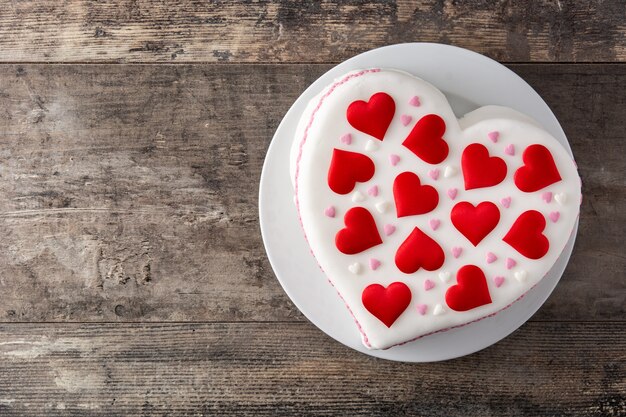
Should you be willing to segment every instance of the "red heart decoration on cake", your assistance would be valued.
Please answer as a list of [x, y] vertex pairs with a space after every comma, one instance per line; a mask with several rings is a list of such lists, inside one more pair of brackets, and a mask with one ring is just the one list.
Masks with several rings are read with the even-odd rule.
[[443, 250], [438, 243], [423, 232], [416, 226], [413, 231], [400, 246], [397, 251], [395, 257], [395, 263], [399, 270], [408, 274], [413, 273], [422, 268], [428, 271], [433, 271], [439, 269], [443, 264], [445, 257]]
[[523, 213], [519, 216], [503, 239], [507, 243], [515, 249], [521, 254], [531, 259], [540, 259], [548, 252], [549, 246], [549, 242], [545, 235], [541, 232], [545, 229], [546, 223], [544, 216], [536, 210], [530, 210]]
[[500, 213], [498, 208], [493, 202], [483, 202], [475, 206], [468, 202], [460, 202], [455, 205], [450, 214], [452, 222], [456, 229], [460, 232], [475, 246], [495, 228], [500, 220]]
[[457, 275], [457, 285], [452, 286], [446, 291], [445, 298], [447, 304], [452, 310], [459, 311], [466, 311], [488, 304], [492, 302], [486, 278], [482, 270], [478, 267], [474, 265], [465, 265], [458, 270]]
[[449, 151], [448, 145], [443, 138], [446, 128], [445, 121], [439, 116], [432, 113], [421, 118], [415, 125], [407, 137], [402, 144], [424, 161], [431, 164], [438, 164], [445, 160]]
[[362, 294], [362, 302], [365, 308], [389, 328], [406, 309], [411, 301], [412, 295], [408, 286], [401, 282], [394, 282], [386, 288], [379, 284], [373, 284], [366, 287]]
[[348, 122], [356, 129], [372, 136], [382, 141], [395, 113], [395, 102], [391, 96], [383, 92], [379, 92], [371, 96], [368, 102], [360, 100], [352, 102], [348, 107], [346, 113]]
[[543, 145], [535, 144], [526, 148], [522, 156], [524, 165], [517, 170], [514, 175], [514, 180], [515, 184], [521, 191], [528, 192], [532, 192], [537, 191], [559, 181], [562, 179], [560, 175], [550, 151]]
[[335, 237], [335, 244], [339, 251], [345, 254], [356, 254], [382, 243], [374, 218], [368, 210], [362, 207], [354, 207], [347, 211], [344, 217], [344, 222], [346, 227], [338, 232]]
[[397, 217], [424, 214], [434, 210], [438, 204], [439, 199], [438, 194], [434, 187], [427, 185], [422, 185], [418, 176], [412, 172], [403, 172], [395, 178], [393, 186], [393, 193], [396, 206]]
[[462, 153], [461, 162], [465, 186], [465, 190], [494, 186], [503, 181], [506, 176], [507, 170], [506, 162], [498, 157], [490, 157], [487, 148], [483, 145], [478, 143], [474, 143], [467, 146]]
[[375, 170], [375, 166], [372, 160], [368, 157], [362, 154], [338, 149], [334, 149], [328, 173], [328, 184], [331, 190], [339, 194], [347, 194], [353, 190], [357, 182], [365, 182], [370, 180], [374, 174]]

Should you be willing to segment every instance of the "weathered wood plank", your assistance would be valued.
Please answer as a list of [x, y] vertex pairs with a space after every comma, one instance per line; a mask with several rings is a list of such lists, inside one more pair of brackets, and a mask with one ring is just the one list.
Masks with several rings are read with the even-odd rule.
[[626, 414], [626, 322], [614, 323], [529, 323], [511, 336], [482, 352], [452, 361], [429, 364], [404, 364], [375, 359], [356, 353], [326, 337], [309, 323], [153, 324], [52, 325], [4, 324], [0, 326], [0, 374], [8, 376], [0, 380], [0, 413], [4, 416], [31, 415], [66, 416], [204, 415], [305, 416], [398, 416], [413, 415], [436, 416], [622, 416]]
[[559, 1], [538, 0], [528, 1], [482, 1], [462, 2], [431, 0], [417, 2], [405, 0], [395, 1], [307, 2], [280, 0], [254, 2], [242, 1], [201, 2], [185, 0], [163, 2], [154, 0], [124, 0], [116, 2], [68, 1], [64, 2], [31, 0], [7, 3], [0, 9], [0, 62], [218, 62], [337, 62], [369, 49], [393, 43], [420, 41], [449, 43], [470, 49], [504, 61], [558, 61], [565, 62], [626, 61], [626, 9], [622, 0], [589, 1], [585, 0]]
[[[265, 256], [258, 227], [257, 208], [258, 181], [265, 152], [275, 129], [286, 110], [305, 87], [329, 67], [325, 65], [30, 65], [0, 65], [0, 319], [4, 321], [303, 320], [277, 283]], [[541, 93], [560, 118], [572, 144], [584, 182], [584, 199], [579, 236], [573, 259], [554, 295], [535, 318], [539, 320], [623, 320], [626, 316], [626, 291], [623, 225], [626, 219], [625, 155], [626, 105], [622, 86], [626, 84], [626, 65], [511, 65]]]

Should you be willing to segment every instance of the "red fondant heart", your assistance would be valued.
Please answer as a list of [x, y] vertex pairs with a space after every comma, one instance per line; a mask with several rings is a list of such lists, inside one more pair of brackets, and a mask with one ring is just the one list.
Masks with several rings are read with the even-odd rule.
[[455, 205], [451, 212], [451, 220], [456, 229], [460, 232], [475, 246], [495, 228], [499, 221], [500, 217], [500, 213], [498, 208], [493, 202], [483, 202], [475, 206], [468, 202], [460, 202]]
[[419, 228], [415, 227], [413, 231], [400, 246], [397, 251], [395, 257], [395, 263], [399, 270], [408, 274], [416, 272], [421, 267], [429, 271], [434, 271], [438, 269], [442, 266], [445, 259], [444, 252], [437, 242], [424, 233]]
[[348, 255], [359, 253], [365, 250], [382, 243], [374, 218], [368, 210], [362, 207], [354, 207], [347, 211], [344, 217], [345, 228], [341, 230], [336, 234], [335, 241], [336, 246], [340, 252]]
[[507, 243], [524, 256], [531, 259], [539, 259], [547, 253], [549, 248], [549, 241], [542, 233], [546, 225], [545, 217], [537, 211], [530, 210], [523, 213], [519, 216], [503, 239]]
[[550, 151], [543, 145], [535, 144], [526, 148], [522, 157], [524, 165], [517, 170], [514, 175], [514, 180], [515, 184], [521, 191], [528, 192], [532, 192], [537, 191], [561, 180], [562, 179], [560, 175]]
[[365, 308], [389, 328], [406, 309], [411, 301], [412, 295], [408, 286], [401, 282], [394, 282], [386, 288], [379, 284], [372, 284], [365, 288], [362, 294], [362, 302]]
[[457, 275], [457, 285], [452, 286], [446, 291], [445, 298], [447, 304], [452, 310], [459, 311], [467, 311], [492, 302], [484, 273], [480, 268], [474, 265], [465, 265], [458, 270]]
[[438, 164], [445, 160], [448, 154], [449, 150], [448, 146], [443, 137], [446, 127], [444, 120], [439, 116], [434, 114], [430, 114], [423, 117], [418, 121], [402, 144], [424, 161], [431, 164]]
[[375, 170], [375, 166], [372, 160], [368, 157], [362, 154], [338, 149], [334, 149], [328, 173], [328, 182], [330, 189], [339, 194], [346, 194], [350, 192], [354, 189], [356, 182], [365, 182], [370, 180], [374, 174]]
[[418, 176], [412, 172], [403, 172], [395, 178], [393, 186], [393, 193], [396, 206], [397, 217], [401, 217], [428, 213], [437, 207], [439, 199], [437, 191], [432, 186], [426, 185], [422, 185]]
[[360, 100], [353, 102], [349, 105], [346, 113], [348, 122], [356, 129], [372, 136], [382, 141], [395, 113], [395, 102], [391, 96], [383, 92], [379, 92], [371, 96], [368, 102]]
[[462, 153], [461, 162], [465, 186], [466, 190], [493, 186], [498, 184], [503, 181], [506, 176], [507, 170], [506, 162], [498, 157], [490, 157], [487, 148], [483, 145], [478, 143], [474, 143], [467, 146]]

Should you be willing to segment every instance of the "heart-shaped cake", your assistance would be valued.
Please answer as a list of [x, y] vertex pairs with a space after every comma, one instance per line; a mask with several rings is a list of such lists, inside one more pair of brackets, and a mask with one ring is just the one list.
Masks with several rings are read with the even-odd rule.
[[351, 72], [335, 81], [311, 101], [302, 116], [292, 148], [291, 169], [296, 205], [307, 241], [316, 260], [351, 312], [368, 348], [383, 349], [441, 331], [464, 325], [497, 313], [518, 300], [544, 277], [562, 252], [573, 231], [579, 213], [581, 186], [575, 163], [560, 143], [530, 118], [511, 109], [495, 106], [482, 107], [457, 120], [445, 96], [430, 84], [407, 73], [394, 70], [369, 69]]

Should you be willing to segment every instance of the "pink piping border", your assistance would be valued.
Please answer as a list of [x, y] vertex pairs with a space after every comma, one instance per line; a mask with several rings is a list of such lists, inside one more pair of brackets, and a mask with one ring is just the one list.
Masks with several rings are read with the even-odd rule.
[[364, 344], [371, 349], [371, 345], [364, 330], [340, 292], [336, 288], [333, 282], [325, 272], [317, 260], [310, 246], [306, 232], [303, 226], [300, 210], [298, 192], [298, 180], [300, 167], [300, 163], [302, 156], [303, 147], [308, 137], [308, 133], [313, 123], [316, 114], [322, 105], [324, 101], [336, 88], [354, 78], [356, 78], [368, 73], [373, 73], [380, 72], [380, 69], [370, 69], [368, 70], [363, 70], [357, 73], [351, 74], [345, 77], [341, 80], [333, 84], [326, 93], [323, 94], [314, 110], [312, 111], [310, 119], [305, 129], [302, 140], [299, 145], [298, 154], [296, 161], [296, 168], [294, 178], [294, 184], [295, 202], [299, 220], [303, 230], [305, 238], [309, 247], [310, 251], [319, 267], [326, 276], [327, 280], [333, 287], [345, 305], [356, 324], [360, 333], [362, 334]]
[[[308, 133], [313, 123], [316, 114], [322, 105], [325, 99], [338, 87], [353, 79], [369, 73], [376, 73], [381, 71], [381, 69], [368, 69], [347, 76], [332, 85], [329, 89], [320, 99], [317, 105], [312, 112], [309, 122], [306, 127], [301, 141], [299, 145], [298, 153], [296, 161], [296, 168], [294, 178], [294, 183], [295, 203], [300, 223], [303, 230], [304, 236], [310, 251], [321, 271], [325, 274], [328, 281], [336, 290], [338, 295], [348, 310], [356, 324], [358, 329], [362, 336], [364, 344], [369, 348], [372, 347], [364, 330], [340, 292], [336, 288], [330, 278], [325, 272], [317, 260], [313, 251], [310, 246], [301, 218], [298, 194], [298, 180], [303, 147], [308, 137]], [[448, 327], [424, 334], [403, 342], [400, 342], [380, 350], [386, 350], [396, 346], [400, 346], [415, 341], [424, 337], [462, 327], [478, 322], [487, 318], [492, 317], [507, 309], [525, 296], [543, 280], [546, 274], [534, 285], [516, 299], [504, 307], [492, 313], [462, 324]], [[573, 233], [573, 229], [570, 236], [570, 239]], [[582, 192], [581, 194], [581, 204], [582, 202]]]

